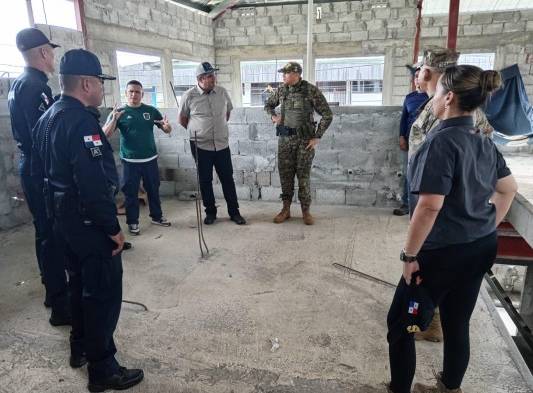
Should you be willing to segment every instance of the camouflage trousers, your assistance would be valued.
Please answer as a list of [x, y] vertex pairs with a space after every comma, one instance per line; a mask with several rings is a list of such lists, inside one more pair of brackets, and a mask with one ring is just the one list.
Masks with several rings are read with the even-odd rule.
[[278, 146], [278, 167], [282, 191], [281, 198], [285, 201], [292, 201], [294, 193], [295, 174], [298, 179], [298, 198], [302, 205], [311, 205], [310, 173], [315, 152], [315, 149], [307, 150], [305, 149], [309, 141], [295, 135], [293, 136], [285, 136], [279, 137]]

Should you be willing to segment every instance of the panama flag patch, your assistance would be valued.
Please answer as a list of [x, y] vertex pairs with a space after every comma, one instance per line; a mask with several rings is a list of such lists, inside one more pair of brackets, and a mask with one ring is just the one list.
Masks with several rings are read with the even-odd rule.
[[97, 134], [95, 135], [90, 135], [84, 136], [84, 142], [86, 147], [89, 148], [95, 147], [102, 146], [102, 142], [100, 137], [101, 136]]
[[414, 315], [415, 317], [418, 313], [419, 303], [412, 301], [410, 301], [409, 304], [408, 313]]

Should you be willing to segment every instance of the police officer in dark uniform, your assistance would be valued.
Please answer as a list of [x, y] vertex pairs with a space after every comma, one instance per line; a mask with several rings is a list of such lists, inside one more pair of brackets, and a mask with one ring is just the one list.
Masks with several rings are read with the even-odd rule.
[[115, 359], [116, 348], [113, 339], [121, 308], [122, 294], [122, 269], [121, 252], [125, 240], [117, 218], [114, 197], [118, 184], [118, 177], [111, 147], [104, 134], [93, 111], [103, 102], [103, 80], [116, 78], [103, 74], [100, 62], [94, 54], [81, 48], [65, 52], [60, 64], [61, 97], [39, 121], [34, 130], [34, 147], [42, 160], [50, 190], [49, 197], [57, 224], [65, 238], [69, 256], [68, 265], [72, 303], [71, 366], [75, 367], [83, 365], [85, 355], [88, 362], [89, 392], [102, 392], [108, 389], [124, 390], [139, 383], [144, 377], [143, 370], [122, 368]]
[[13, 135], [21, 152], [20, 165], [20, 173], [22, 186], [29, 209], [32, 215], [35, 228], [35, 243], [37, 260], [46, 291], [45, 305], [53, 307], [50, 322], [54, 326], [70, 324], [70, 308], [68, 304], [67, 286], [65, 270], [65, 258], [52, 234], [52, 221], [47, 216], [45, 209], [42, 172], [38, 167], [32, 168], [32, 142], [31, 131], [39, 118], [53, 103], [52, 92], [47, 84], [48, 80], [47, 73], [52, 74], [54, 70], [54, 48], [59, 46], [51, 43], [48, 39], [39, 29], [29, 28], [21, 31], [17, 34], [16, 43], [25, 60], [26, 64], [24, 71], [14, 82], [9, 93], [8, 99]]

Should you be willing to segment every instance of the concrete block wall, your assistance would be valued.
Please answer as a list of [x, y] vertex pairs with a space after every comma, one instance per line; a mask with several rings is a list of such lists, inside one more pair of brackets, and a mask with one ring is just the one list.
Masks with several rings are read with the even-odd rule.
[[[313, 164], [312, 175], [312, 189], [314, 202], [321, 204], [345, 204], [361, 206], [395, 206], [399, 198], [402, 160], [397, 144], [397, 126], [400, 116], [400, 107], [334, 108], [334, 121], [319, 144]], [[267, 115], [259, 108], [237, 108], [232, 113], [230, 120], [230, 145], [236, 185], [239, 198], [245, 200], [278, 201], [281, 191], [277, 161], [277, 139], [274, 128]], [[162, 192], [167, 195], [185, 195], [196, 189], [196, 179], [195, 164], [192, 158], [186, 130], [174, 123], [171, 137], [158, 130], [154, 131], [159, 153], [159, 161], [162, 183]], [[215, 194], [218, 199], [223, 197], [221, 187], [214, 172]], [[171, 119], [176, 119], [176, 110], [162, 110]]]
[[[376, 55], [385, 55], [384, 87], [383, 91], [384, 105], [401, 105], [405, 96], [409, 91], [409, 75], [404, 65], [411, 62], [416, 13], [415, 0], [392, 0], [387, 8], [372, 8], [373, 0], [315, 4], [323, 9], [321, 21], [313, 26], [313, 57], [360, 57]], [[278, 5], [254, 8], [252, 17], [249, 10], [236, 9], [223, 15], [215, 23], [216, 62], [221, 68], [219, 81], [232, 92], [232, 98], [238, 106], [241, 102], [240, 71], [239, 61], [296, 58], [306, 59], [306, 41], [307, 5]], [[458, 49], [464, 53], [492, 52], [496, 54], [495, 68], [499, 69], [515, 63], [519, 64], [530, 99], [533, 100], [533, 9], [507, 12], [468, 14], [459, 16]], [[432, 45], [446, 46], [448, 16], [423, 17], [421, 41], [421, 47]]]
[[[211, 19], [205, 13], [193, 11], [164, 0], [85, 0], [85, 10], [88, 44], [88, 49], [94, 51], [101, 60], [105, 71], [118, 76], [116, 54], [117, 50], [161, 57], [161, 68], [165, 102], [169, 107], [174, 101], [173, 94], [168, 82], [172, 80], [172, 59], [196, 61], [214, 61], [214, 32]], [[109, 107], [120, 100], [119, 81], [110, 83], [107, 92], [110, 97], [106, 102]]]
[[19, 156], [18, 149], [13, 140], [9, 115], [2, 115], [0, 118], [0, 230], [10, 228], [23, 223], [31, 221], [31, 216], [24, 201], [24, 197], [20, 183], [20, 178], [18, 174], [18, 166]]

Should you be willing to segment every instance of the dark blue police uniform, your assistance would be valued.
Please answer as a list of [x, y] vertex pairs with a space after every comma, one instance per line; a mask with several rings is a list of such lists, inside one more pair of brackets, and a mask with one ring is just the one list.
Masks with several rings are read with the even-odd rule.
[[116, 207], [113, 199], [118, 177], [111, 148], [95, 116], [77, 99], [63, 95], [40, 120], [34, 130], [37, 150], [42, 159], [53, 196], [54, 216], [65, 239], [69, 257], [68, 265], [72, 304], [72, 324], [71, 341], [74, 352], [79, 352], [84, 347], [89, 362], [90, 374], [112, 373], [119, 367], [114, 358], [116, 350], [112, 337], [119, 317], [122, 297], [122, 266], [120, 254], [115, 256], [111, 255], [116, 245], [108, 236], [118, 234], [120, 228], [116, 215]]
[[[118, 176], [111, 147], [101, 128], [94, 110], [85, 106], [76, 98], [63, 94], [38, 122], [34, 130], [34, 149], [42, 160], [50, 190], [55, 219], [66, 241], [72, 308], [71, 356], [79, 356], [84, 351], [88, 362], [89, 390], [97, 392], [110, 388], [123, 388], [129, 383], [131, 387], [142, 379], [142, 371], [138, 369], [133, 377], [130, 370], [120, 367], [115, 358], [116, 349], [113, 337], [120, 313], [122, 297], [122, 267], [121, 254], [111, 255], [116, 246], [110, 237], [118, 234], [121, 230], [117, 217], [114, 195], [118, 185]], [[108, 79], [101, 71], [100, 63], [95, 55], [82, 49], [68, 51], [61, 61], [60, 74], [90, 75]]]
[[[26, 67], [23, 73], [14, 81], [8, 96], [8, 103], [11, 120], [13, 136], [21, 153], [19, 167], [22, 187], [28, 207], [32, 215], [35, 229], [35, 246], [37, 259], [40, 271], [46, 290], [46, 299], [45, 304], [52, 307], [52, 313], [51, 324], [58, 325], [68, 323], [70, 318], [65, 310], [67, 294], [67, 287], [65, 269], [65, 258], [58, 248], [52, 233], [52, 221], [47, 218], [43, 193], [43, 184], [42, 171], [37, 167], [32, 172], [32, 139], [31, 130], [43, 113], [53, 104], [52, 91], [47, 84], [48, 78], [44, 72], [31, 67]], [[36, 29], [25, 29], [17, 34], [17, 47], [22, 51], [46, 44], [57, 47], [57, 45], [50, 43], [43, 33]]]

